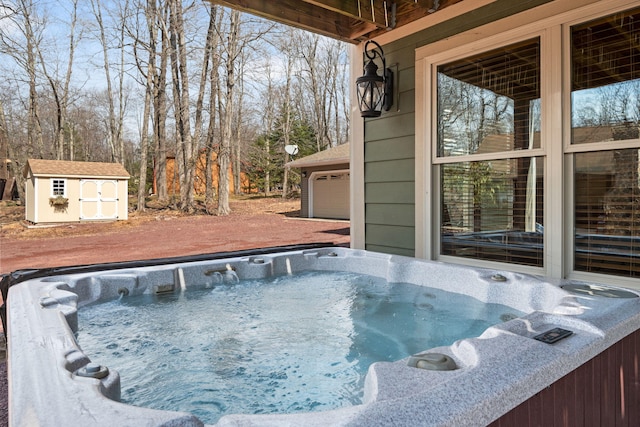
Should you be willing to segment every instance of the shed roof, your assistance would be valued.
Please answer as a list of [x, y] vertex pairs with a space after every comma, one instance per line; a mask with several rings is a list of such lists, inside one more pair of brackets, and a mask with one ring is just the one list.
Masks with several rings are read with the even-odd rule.
[[342, 164], [350, 162], [350, 143], [345, 143], [336, 147], [313, 154], [285, 164], [289, 168], [299, 168]]
[[129, 174], [121, 164], [117, 163], [91, 162], [33, 159], [32, 159], [28, 159], [24, 172], [25, 178], [30, 170], [35, 177], [50, 176], [86, 178], [99, 177], [130, 178]]

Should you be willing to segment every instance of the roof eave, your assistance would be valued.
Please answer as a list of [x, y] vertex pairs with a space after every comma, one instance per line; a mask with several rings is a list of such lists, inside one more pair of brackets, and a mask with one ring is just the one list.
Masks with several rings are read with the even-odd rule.
[[322, 161], [314, 161], [310, 162], [298, 161], [293, 161], [286, 164], [285, 167], [289, 168], [308, 168], [313, 167], [328, 166], [344, 164], [350, 164], [350, 157], [343, 157], [345, 158], [330, 159]]

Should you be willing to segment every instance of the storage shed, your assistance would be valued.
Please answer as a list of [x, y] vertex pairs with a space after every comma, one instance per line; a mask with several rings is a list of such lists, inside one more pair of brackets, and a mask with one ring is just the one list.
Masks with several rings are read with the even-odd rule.
[[26, 206], [25, 219], [33, 223], [48, 223], [103, 220], [126, 220], [128, 216], [128, 180], [130, 176], [121, 164], [112, 163], [64, 161], [54, 160], [29, 159], [24, 169]]
[[288, 163], [287, 168], [301, 168], [301, 217], [315, 218], [350, 219], [350, 171], [349, 167], [350, 151], [349, 143], [346, 143], [330, 149], [316, 153]]

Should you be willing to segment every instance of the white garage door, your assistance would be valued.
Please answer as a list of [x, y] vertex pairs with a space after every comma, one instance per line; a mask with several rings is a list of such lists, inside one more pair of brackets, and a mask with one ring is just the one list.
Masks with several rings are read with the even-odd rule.
[[309, 207], [310, 217], [338, 219], [349, 219], [350, 215], [350, 196], [349, 183], [350, 175], [348, 170], [346, 171], [337, 171], [313, 173], [311, 177], [310, 188], [311, 188], [309, 201], [310, 205]]
[[87, 220], [117, 219], [118, 209], [117, 180], [80, 180], [80, 220]]

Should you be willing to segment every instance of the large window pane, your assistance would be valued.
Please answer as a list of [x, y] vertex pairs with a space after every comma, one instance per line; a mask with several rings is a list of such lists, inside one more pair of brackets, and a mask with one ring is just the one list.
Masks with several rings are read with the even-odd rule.
[[640, 120], [640, 9], [635, 9], [572, 27], [571, 34], [572, 78], [572, 144], [637, 139]]
[[521, 150], [540, 147], [539, 129], [540, 117], [540, 43], [538, 39], [515, 44], [450, 63], [438, 66], [437, 78], [438, 118], [438, 156], [442, 157]]
[[640, 277], [640, 186], [638, 168], [639, 149], [627, 149], [575, 154], [575, 222], [576, 226], [575, 243], [575, 270], [613, 274], [632, 277]]
[[[571, 28], [572, 144], [603, 143], [610, 141], [637, 141], [639, 137], [640, 113], [640, 8], [587, 22]], [[574, 154], [574, 195], [575, 243], [574, 266], [576, 270], [640, 278], [640, 194], [638, 164], [638, 148], [581, 153]]]
[[543, 263], [543, 175], [542, 158], [529, 157], [523, 158], [474, 162], [464, 162], [441, 165], [441, 195], [442, 199], [441, 226], [441, 253], [455, 256], [520, 264], [541, 267]]

